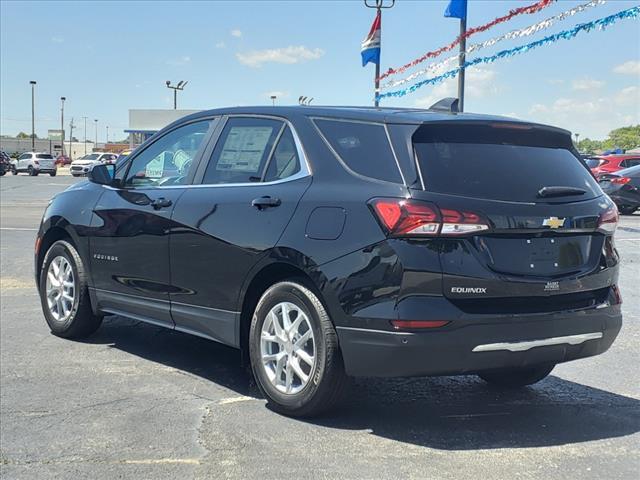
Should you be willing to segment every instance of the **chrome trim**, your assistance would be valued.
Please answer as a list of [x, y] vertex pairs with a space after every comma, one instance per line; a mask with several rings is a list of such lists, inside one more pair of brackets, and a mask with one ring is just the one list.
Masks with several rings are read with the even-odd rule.
[[562, 345], [562, 344], [577, 345], [585, 342], [591, 340], [599, 339], [603, 337], [603, 332], [595, 332], [591, 333], [555, 337], [552, 337], [544, 339], [518, 342], [508, 342], [487, 344], [479, 345], [473, 348], [472, 352], [505, 351], [517, 352], [526, 351], [532, 348], [543, 346]]
[[394, 335], [405, 336], [414, 336], [415, 334], [410, 332], [388, 331], [372, 329], [352, 327], [345, 327], [337, 326], [336, 329], [339, 330], [346, 330], [363, 332], [374, 333], [378, 333]]

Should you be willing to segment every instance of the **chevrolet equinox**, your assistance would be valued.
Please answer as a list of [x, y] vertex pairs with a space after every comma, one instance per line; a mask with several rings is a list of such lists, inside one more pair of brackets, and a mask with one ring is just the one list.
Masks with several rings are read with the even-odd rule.
[[218, 109], [192, 114], [164, 128], [117, 165], [94, 166], [88, 178], [54, 197], [44, 213], [35, 246], [36, 279], [46, 322], [55, 336], [83, 338], [98, 329], [104, 315], [119, 315], [207, 338], [240, 349], [268, 402], [278, 411], [295, 416], [315, 415], [338, 402], [351, 376], [422, 376], [472, 374], [501, 387], [528, 386], [546, 377], [558, 363], [600, 354], [609, 348], [621, 328], [621, 300], [617, 286], [619, 258], [612, 239], [619, 219], [616, 207], [602, 191], [574, 147], [569, 131], [511, 119], [446, 111], [384, 108], [292, 106]]

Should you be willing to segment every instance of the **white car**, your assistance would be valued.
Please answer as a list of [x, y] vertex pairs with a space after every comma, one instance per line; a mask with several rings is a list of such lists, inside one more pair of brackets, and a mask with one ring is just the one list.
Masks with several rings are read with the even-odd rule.
[[88, 154], [72, 162], [70, 168], [70, 173], [74, 176], [86, 175], [94, 165], [103, 164], [109, 164], [115, 162], [117, 155], [112, 153], [104, 153], [97, 152]]
[[36, 176], [40, 173], [49, 173], [51, 177], [57, 175], [57, 167], [54, 159], [51, 154], [42, 152], [25, 152], [19, 156], [13, 165], [13, 174], [16, 175], [21, 172], [27, 173], [31, 176]]

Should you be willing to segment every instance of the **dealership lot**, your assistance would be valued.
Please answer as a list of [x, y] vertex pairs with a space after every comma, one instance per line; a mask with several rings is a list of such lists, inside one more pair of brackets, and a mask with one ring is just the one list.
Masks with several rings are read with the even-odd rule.
[[79, 179], [68, 177], [4, 176], [0, 181], [0, 273], [1, 277], [0, 360], [0, 468], [2, 478], [276, 478], [295, 476], [314, 478], [637, 478], [640, 467], [640, 390], [638, 367], [640, 347], [640, 214], [622, 218], [616, 244], [623, 257], [620, 285], [624, 299], [625, 324], [618, 340], [605, 355], [559, 366], [548, 380], [519, 392], [504, 392], [490, 388], [474, 377], [455, 377], [357, 381], [343, 409], [312, 421], [288, 419], [267, 410], [248, 374], [239, 367], [239, 355], [235, 350], [198, 338], [117, 317], [108, 317], [99, 331], [87, 341], [75, 342], [51, 336], [43, 319], [33, 281], [32, 249], [38, 222], [49, 198]]

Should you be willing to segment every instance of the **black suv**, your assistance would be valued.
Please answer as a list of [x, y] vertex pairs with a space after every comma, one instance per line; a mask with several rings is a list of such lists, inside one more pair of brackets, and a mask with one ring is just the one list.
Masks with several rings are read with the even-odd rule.
[[619, 258], [612, 239], [619, 218], [614, 204], [599, 188], [565, 130], [498, 117], [423, 110], [293, 106], [219, 109], [192, 114], [161, 130], [119, 165], [99, 165], [84, 180], [56, 196], [45, 211], [35, 247], [36, 280], [50, 331], [62, 337], [83, 337], [97, 330], [104, 315], [120, 315], [203, 337], [242, 349], [267, 400], [279, 411], [293, 415], [312, 415], [338, 401], [350, 376], [408, 376], [476, 374], [490, 383], [512, 387], [532, 384], [548, 376], [555, 364], [602, 353], [610, 347], [621, 327], [621, 300], [617, 286]]

